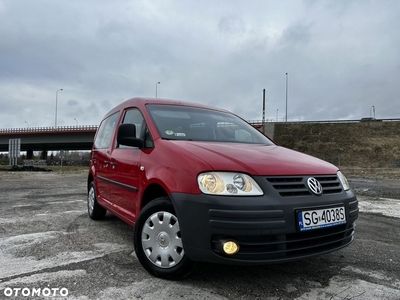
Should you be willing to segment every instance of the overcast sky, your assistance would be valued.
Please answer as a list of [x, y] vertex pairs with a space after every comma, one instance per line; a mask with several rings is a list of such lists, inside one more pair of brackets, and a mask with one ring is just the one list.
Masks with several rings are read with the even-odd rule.
[[373, 115], [372, 105], [376, 107], [376, 118], [400, 118], [400, 1], [396, 0], [319, 0], [285, 0], [281, 1], [221, 0], [173, 1], [107, 0], [0, 0], [0, 128], [54, 126], [57, 90], [63, 88], [58, 93], [57, 125], [61, 126], [76, 125], [97, 125], [107, 111], [122, 101], [136, 96], [155, 97], [157, 83], [158, 97], [201, 103], [227, 109], [249, 120], [260, 120], [262, 116], [262, 89], [267, 89], [266, 118], [284, 120], [286, 107], [286, 71], [288, 75], [288, 120], [312, 120], [357, 119]]

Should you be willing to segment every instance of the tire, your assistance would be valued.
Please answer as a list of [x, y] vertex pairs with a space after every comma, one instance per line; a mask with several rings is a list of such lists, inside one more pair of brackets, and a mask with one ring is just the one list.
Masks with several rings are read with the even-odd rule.
[[88, 211], [88, 213], [89, 217], [94, 220], [100, 220], [104, 218], [106, 214], [107, 210], [99, 205], [97, 201], [95, 186], [93, 180], [89, 185], [87, 201]]
[[136, 254], [139, 261], [146, 270], [151, 274], [157, 277], [173, 280], [181, 279], [188, 275], [194, 264], [189, 260], [185, 254], [181, 237], [180, 232], [179, 222], [172, 204], [168, 197], [162, 197], [148, 203], [141, 211], [134, 227], [134, 245]]

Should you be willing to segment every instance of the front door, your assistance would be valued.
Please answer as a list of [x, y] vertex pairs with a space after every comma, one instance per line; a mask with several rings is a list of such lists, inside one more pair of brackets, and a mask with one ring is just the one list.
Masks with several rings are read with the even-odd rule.
[[[136, 220], [137, 212], [138, 193], [141, 187], [141, 180], [140, 161], [142, 153], [142, 150], [138, 148], [121, 145], [115, 144], [114, 150], [112, 148], [110, 163], [111, 195], [113, 202], [119, 207], [117, 208], [124, 217], [129, 219], [132, 223]], [[136, 137], [140, 138], [143, 133], [144, 119], [139, 109], [135, 108], [130, 108], [124, 112], [122, 124], [130, 123], [136, 125]]]

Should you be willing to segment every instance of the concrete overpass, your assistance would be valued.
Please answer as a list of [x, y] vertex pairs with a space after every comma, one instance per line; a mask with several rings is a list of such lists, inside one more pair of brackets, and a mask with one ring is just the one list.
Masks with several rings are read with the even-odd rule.
[[20, 128], [12, 129], [0, 129], [0, 152], [7, 152], [9, 147], [9, 139], [21, 139], [21, 151], [26, 151], [28, 160], [31, 156], [32, 158], [33, 151], [42, 151], [44, 158], [47, 156], [47, 151], [72, 150], [91, 150], [92, 145], [97, 126], [93, 125], [87, 126], [73, 126], [51, 127]]
[[[28, 160], [32, 157], [34, 151], [41, 151], [43, 160], [47, 157], [47, 151], [72, 150], [91, 150], [94, 137], [98, 126], [96, 125], [89, 125], [85, 126], [73, 126], [51, 127], [20, 128], [6, 129], [0, 129], [0, 152], [9, 152], [9, 139], [21, 139], [21, 151], [26, 151]], [[261, 121], [257, 122], [252, 121], [251, 124], [256, 128], [273, 138], [274, 127], [274, 123], [264, 123], [264, 127]]]

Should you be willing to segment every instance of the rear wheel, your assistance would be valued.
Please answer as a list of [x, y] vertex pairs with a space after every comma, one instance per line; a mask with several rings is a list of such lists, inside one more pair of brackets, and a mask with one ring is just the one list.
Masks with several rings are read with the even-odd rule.
[[179, 279], [185, 277], [190, 271], [192, 267], [192, 263], [185, 254], [182, 241], [179, 222], [169, 197], [162, 197], [151, 202], [144, 207], [138, 217], [134, 230], [134, 244], [137, 257], [140, 262], [147, 271], [155, 276], [167, 279]]
[[94, 220], [98, 220], [103, 219], [106, 213], [106, 209], [102, 207], [98, 204], [96, 194], [94, 182], [91, 182], [89, 186], [87, 199], [88, 213], [89, 217]]

